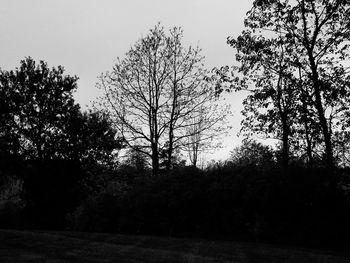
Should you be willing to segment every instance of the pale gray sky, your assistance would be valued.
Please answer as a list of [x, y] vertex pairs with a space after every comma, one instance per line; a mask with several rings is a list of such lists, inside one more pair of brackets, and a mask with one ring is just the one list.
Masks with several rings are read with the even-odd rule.
[[[243, 18], [252, 5], [252, 0], [101, 0], [1, 0], [0, 19], [0, 68], [8, 70], [17, 67], [20, 60], [27, 56], [33, 57], [36, 61], [41, 60], [48, 62], [49, 66], [63, 65], [67, 74], [76, 75], [80, 78], [78, 90], [75, 96], [78, 102], [83, 106], [90, 103], [98, 93], [95, 87], [97, 76], [106, 71], [111, 69], [117, 57], [122, 57], [137, 40], [144, 35], [159, 22], [166, 28], [181, 26], [184, 31], [185, 44], [198, 45], [203, 49], [203, 53], [206, 57], [206, 64], [209, 70], [215, 66], [230, 65], [234, 63], [233, 49], [226, 44], [226, 37], [231, 36], [237, 36], [243, 29]], [[227, 149], [232, 149], [232, 139], [236, 134], [239, 128], [241, 102], [242, 96], [236, 95], [229, 95], [228, 100], [232, 102], [235, 115], [232, 123], [235, 127], [227, 141]], [[219, 155], [224, 156], [227, 151]]]

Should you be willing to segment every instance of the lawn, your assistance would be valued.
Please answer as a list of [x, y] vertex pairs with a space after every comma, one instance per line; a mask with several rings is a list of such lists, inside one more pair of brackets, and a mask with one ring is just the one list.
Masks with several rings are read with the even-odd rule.
[[280, 247], [263, 244], [200, 240], [195, 239], [166, 238], [142, 236], [133, 236], [109, 234], [62, 232], [24, 231], [0, 230], [0, 263], [19, 262], [48, 262], [52, 263], [73, 262], [167, 262], [221, 262], [248, 263], [265, 262], [269, 263], [280, 262], [312, 263], [317, 262], [328, 263], [350, 262], [350, 258], [340, 254], [322, 251]]

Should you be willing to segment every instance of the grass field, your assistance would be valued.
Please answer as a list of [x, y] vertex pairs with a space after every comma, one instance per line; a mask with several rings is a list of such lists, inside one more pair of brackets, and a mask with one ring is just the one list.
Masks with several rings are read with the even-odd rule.
[[313, 263], [317, 262], [330, 263], [350, 262], [350, 258], [343, 255], [327, 252], [311, 250], [293, 249], [262, 244], [213, 241], [190, 239], [167, 238], [90, 233], [25, 231], [0, 230], [0, 263], [17, 262], [48, 262], [52, 263], [73, 262], [194, 262], [222, 262], [253, 263], [264, 262], [268, 263], [279, 262]]

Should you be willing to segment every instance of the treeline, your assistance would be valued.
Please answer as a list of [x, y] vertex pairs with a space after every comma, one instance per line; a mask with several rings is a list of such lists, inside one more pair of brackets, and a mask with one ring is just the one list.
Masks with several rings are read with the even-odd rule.
[[238, 166], [231, 163], [217, 164], [204, 171], [193, 167], [176, 168], [169, 173], [158, 177], [136, 177], [132, 183], [127, 185], [118, 184], [83, 202], [76, 211], [69, 216], [69, 224], [72, 229], [82, 231], [123, 233], [128, 234], [151, 234], [171, 236], [196, 237], [248, 241], [273, 242], [306, 246], [344, 248], [349, 245], [347, 238], [350, 232], [348, 222], [350, 218], [349, 209], [349, 199], [340, 191], [332, 191], [326, 184], [328, 175], [321, 169], [310, 170], [300, 167], [293, 167], [287, 174], [279, 167]]
[[[62, 67], [51, 68], [44, 62], [37, 63], [31, 58], [24, 59], [16, 70], [0, 72], [0, 227], [18, 228], [71, 230], [179, 236], [194, 236], [289, 243], [319, 246], [349, 245], [347, 238], [350, 233], [349, 166], [348, 134], [349, 126], [349, 75], [346, 68], [349, 48], [348, 43], [350, 14], [348, 1], [297, 1], [292, 5], [287, 1], [256, 1], [245, 22], [246, 30], [236, 38], [229, 38], [227, 42], [238, 51], [236, 58], [240, 65], [231, 69], [227, 67], [209, 72], [203, 67], [204, 59], [199, 48], [182, 46], [182, 29], [173, 28], [167, 32], [158, 24], [126, 53], [124, 59], [119, 59], [110, 72], [102, 74], [97, 85], [103, 93], [89, 111], [83, 111], [72, 96], [77, 87], [77, 77], [65, 75]], [[196, 168], [201, 154], [218, 146], [218, 139], [230, 130], [226, 122], [230, 112], [221, 99], [228, 92], [242, 90], [251, 92], [244, 101], [242, 131], [247, 137], [225, 162], [214, 162], [201, 169]], [[252, 140], [253, 134], [280, 140], [273, 148]]]
[[[45, 62], [35, 63], [34, 59], [28, 58], [20, 62], [20, 67], [13, 71], [1, 71], [0, 76], [1, 123], [0, 128], [0, 156], [1, 214], [0, 221], [4, 224], [37, 228], [43, 227], [64, 228], [66, 214], [73, 211], [87, 192], [83, 189], [89, 185], [85, 181], [111, 167], [115, 162], [114, 151], [121, 148], [123, 144], [122, 140], [116, 137], [116, 131], [112, 127], [107, 115], [100, 112], [87, 111], [83, 112], [73, 98], [73, 93], [76, 88], [77, 77], [65, 76], [62, 67], [50, 69]], [[98, 187], [99, 182], [104, 179], [100, 178], [92, 183], [92, 187]], [[19, 212], [21, 216], [11, 214]], [[21, 223], [15, 223], [22, 218]]]

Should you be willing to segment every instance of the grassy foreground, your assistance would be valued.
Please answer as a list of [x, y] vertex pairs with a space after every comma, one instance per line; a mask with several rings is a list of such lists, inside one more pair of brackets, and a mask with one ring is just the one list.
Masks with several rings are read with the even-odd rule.
[[261, 244], [214, 241], [187, 239], [168, 238], [90, 233], [27, 231], [0, 230], [0, 263], [17, 262], [48, 262], [52, 263], [71, 262], [192, 262], [232, 262], [236, 263], [277, 262], [296, 262], [300, 263], [307, 262], [337, 263], [350, 261], [348, 257], [320, 251], [283, 248]]

